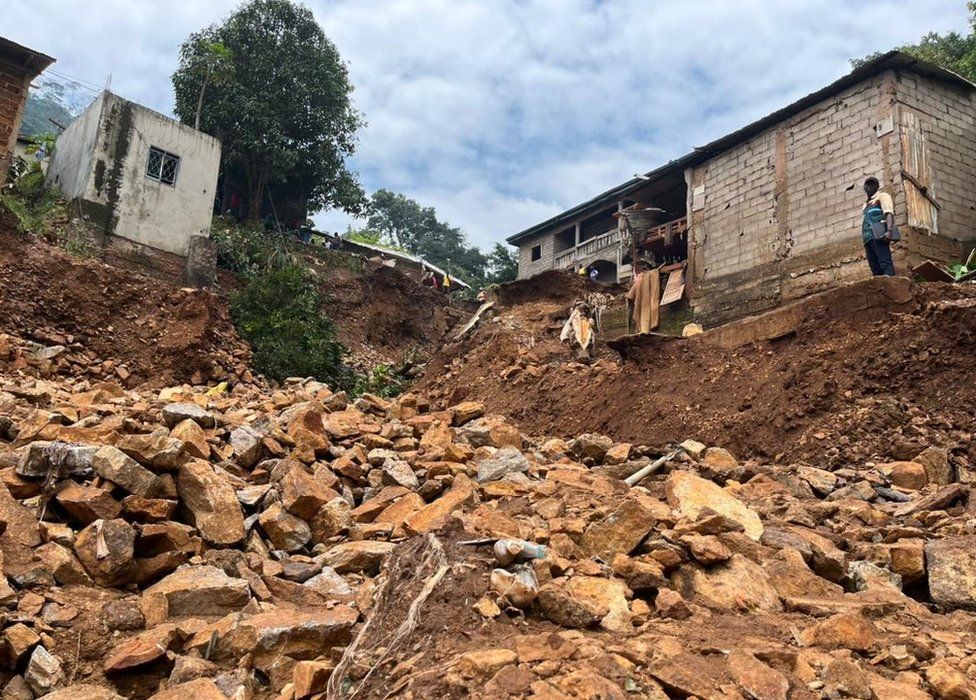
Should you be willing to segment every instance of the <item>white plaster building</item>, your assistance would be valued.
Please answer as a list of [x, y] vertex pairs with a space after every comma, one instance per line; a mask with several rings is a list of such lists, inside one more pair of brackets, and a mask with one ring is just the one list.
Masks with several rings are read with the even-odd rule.
[[212, 137], [105, 90], [59, 137], [47, 174], [47, 181], [97, 224], [106, 235], [119, 237], [150, 248], [184, 256], [189, 253], [193, 236], [209, 237], [220, 159], [220, 142]]

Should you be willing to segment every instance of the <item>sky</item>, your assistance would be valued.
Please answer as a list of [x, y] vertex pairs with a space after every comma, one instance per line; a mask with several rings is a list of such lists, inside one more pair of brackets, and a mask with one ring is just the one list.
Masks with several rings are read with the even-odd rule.
[[[849, 59], [917, 40], [926, 31], [968, 31], [965, 0], [688, 0], [668, 3], [645, 0], [306, 0], [349, 66], [354, 102], [366, 120], [352, 164], [368, 193], [385, 187], [435, 207], [440, 218], [467, 231], [470, 241], [485, 249], [511, 235], [742, 126], [829, 83], [850, 70]], [[110, 84], [114, 92], [170, 115], [173, 105], [172, 76], [181, 42], [192, 32], [225, 18], [241, 0], [6, 0], [0, 35], [57, 57], [54, 72], [84, 81], [80, 94]], [[337, 211], [316, 214], [318, 227], [331, 231], [362, 224]]]

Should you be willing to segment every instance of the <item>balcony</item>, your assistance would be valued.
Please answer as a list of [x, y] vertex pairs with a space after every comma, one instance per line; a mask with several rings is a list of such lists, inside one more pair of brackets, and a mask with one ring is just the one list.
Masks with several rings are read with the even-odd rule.
[[[628, 237], [626, 233], [615, 228], [592, 238], [588, 239], [573, 247], [555, 254], [553, 266], [557, 269], [564, 269], [607, 248], [615, 248]], [[614, 252], [612, 262], [616, 262], [616, 252]]]

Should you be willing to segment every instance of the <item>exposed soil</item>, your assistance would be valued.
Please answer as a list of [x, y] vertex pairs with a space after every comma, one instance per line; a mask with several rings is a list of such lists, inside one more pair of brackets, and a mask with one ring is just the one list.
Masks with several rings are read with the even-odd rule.
[[39, 240], [11, 233], [9, 227], [0, 229], [0, 330], [48, 345], [66, 345], [70, 350], [82, 353], [97, 374], [123, 367], [118, 377], [131, 386], [143, 383], [160, 386], [187, 381], [197, 382], [248, 377], [249, 348], [236, 335], [224, 300], [210, 292], [181, 288], [94, 260], [72, 256]]
[[398, 270], [380, 264], [365, 262], [365, 269], [361, 272], [342, 266], [320, 270], [321, 287], [329, 300], [324, 310], [336, 324], [340, 339], [350, 350], [354, 364], [360, 369], [367, 369], [379, 363], [386, 363], [399, 367], [405, 362], [426, 359], [436, 351], [449, 331], [472, 311], [472, 305], [420, 284]]
[[637, 444], [662, 445], [691, 437], [726, 446], [745, 457], [810, 461], [825, 468], [853, 458], [909, 458], [930, 443], [965, 451], [974, 459], [971, 406], [976, 396], [976, 386], [965, 379], [976, 369], [976, 286], [924, 285], [917, 288], [917, 312], [867, 324], [840, 321], [828, 324], [809, 323], [787, 338], [726, 351], [694, 339], [653, 338], [639, 348], [629, 348], [626, 360], [604, 346], [591, 366], [571, 362], [568, 347], [558, 342], [558, 332], [571, 302], [584, 288], [576, 276], [554, 273], [501, 289], [499, 313], [460, 344], [448, 347], [432, 363], [422, 387], [437, 390], [445, 406], [468, 398], [485, 401], [490, 409], [512, 416], [530, 434], [572, 436], [585, 432], [600, 432]]

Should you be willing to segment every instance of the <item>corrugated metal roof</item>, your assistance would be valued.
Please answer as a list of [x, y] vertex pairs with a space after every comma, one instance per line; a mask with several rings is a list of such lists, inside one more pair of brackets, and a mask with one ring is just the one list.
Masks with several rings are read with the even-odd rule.
[[976, 89], [976, 84], [949, 70], [898, 51], [891, 51], [865, 63], [824, 88], [809, 94], [782, 108], [704, 146], [698, 147], [683, 156], [647, 173], [641, 178], [633, 178], [585, 202], [518, 233], [506, 239], [509, 244], [516, 245], [522, 240], [568, 220], [574, 219], [591, 209], [603, 206], [633, 192], [652, 181], [689, 166], [702, 163], [749, 139], [776, 124], [838, 93], [886, 70], [909, 70], [931, 78], [959, 85], [971, 89]]
[[43, 53], [19, 44], [3, 37], [0, 37], [0, 55], [4, 55], [9, 56], [20, 62], [27, 68], [33, 71], [35, 75], [39, 74], [55, 61], [55, 59]]
[[[408, 253], [370, 244], [357, 240], [342, 239], [343, 244], [350, 244], [363, 247], [391, 257], [408, 260], [425, 266], [443, 277], [448, 273], [437, 266], [422, 258]], [[456, 283], [465, 288], [470, 289], [470, 285], [452, 275], [451, 278], [452, 282]]]

